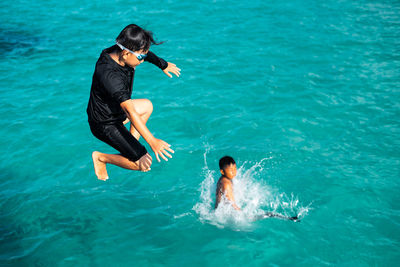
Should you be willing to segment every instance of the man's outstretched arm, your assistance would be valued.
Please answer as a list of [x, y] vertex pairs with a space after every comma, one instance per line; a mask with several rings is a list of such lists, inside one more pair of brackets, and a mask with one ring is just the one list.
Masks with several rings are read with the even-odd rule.
[[144, 60], [153, 64], [159, 67], [165, 74], [171, 78], [172, 78], [172, 74], [171, 76], [170, 72], [174, 74], [178, 77], [180, 76], [180, 73], [181, 69], [177, 67], [174, 63], [168, 62], [161, 58], [155, 55], [153, 52], [149, 51], [148, 50], [147, 56]]

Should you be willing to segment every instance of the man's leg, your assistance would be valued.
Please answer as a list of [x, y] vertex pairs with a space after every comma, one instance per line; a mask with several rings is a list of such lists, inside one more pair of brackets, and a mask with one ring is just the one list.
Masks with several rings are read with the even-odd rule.
[[[152, 163], [152, 158], [148, 153], [140, 158], [138, 161], [134, 162], [126, 158], [119, 154], [107, 154], [96, 151], [93, 151], [92, 155], [96, 176], [101, 180], [107, 180], [108, 176], [106, 168], [106, 164], [109, 163], [126, 169], [135, 170], [139, 170], [145, 172], [149, 171]], [[146, 99], [135, 99], [131, 101], [133, 101], [135, 110], [139, 115], [143, 122], [146, 123], [153, 111], [153, 106], [150, 100]], [[135, 129], [132, 123], [131, 124], [130, 131], [134, 138], [138, 140], [140, 136], [139, 132]]]
[[106, 168], [106, 164], [109, 163], [127, 169], [134, 170], [138, 170], [146, 172], [150, 170], [150, 167], [152, 163], [152, 157], [147, 153], [138, 160], [134, 162], [126, 158], [119, 154], [107, 154], [96, 151], [92, 153], [92, 155], [96, 176], [101, 180], [107, 180], [108, 176]]
[[[151, 101], [147, 99], [134, 99], [133, 102], [134, 108], [141, 118], [145, 125], [147, 121], [152, 113], [153, 109], [153, 106]], [[140, 136], [139, 132], [136, 130], [132, 123], [131, 122], [130, 131], [134, 137], [138, 140], [139, 140]]]

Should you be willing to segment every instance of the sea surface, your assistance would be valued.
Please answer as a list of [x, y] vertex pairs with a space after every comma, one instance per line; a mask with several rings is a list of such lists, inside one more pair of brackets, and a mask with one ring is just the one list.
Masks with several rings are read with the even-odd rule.
[[[400, 2], [396, 0], [370, 1], [331, 0], [211, 1], [17, 1], [0, 1], [0, 266], [399, 266], [400, 256]], [[150, 172], [144, 173], [108, 166], [109, 180], [105, 182], [96, 179], [91, 158], [92, 151], [117, 152], [91, 135], [87, 121], [86, 110], [95, 63], [102, 50], [112, 45], [119, 32], [132, 22], [153, 32], [157, 40], [166, 43], [150, 48], [154, 53], [182, 69], [180, 77], [169, 78], [157, 67], [145, 62], [136, 69], [133, 98], [150, 98], [155, 108], [147, 126], [155, 136], [171, 144], [176, 153], [168, 162], [154, 163]], [[237, 161], [238, 174], [234, 181], [234, 191], [241, 213], [224, 206], [214, 211], [215, 185], [219, 177], [218, 159], [227, 154]], [[256, 220], [264, 212], [275, 212], [288, 216], [299, 215], [300, 223], [274, 218]]]

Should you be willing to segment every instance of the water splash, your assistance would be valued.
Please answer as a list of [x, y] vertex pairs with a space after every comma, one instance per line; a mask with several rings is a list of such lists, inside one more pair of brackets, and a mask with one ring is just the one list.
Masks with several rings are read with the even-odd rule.
[[211, 148], [207, 147], [204, 156], [204, 162], [203, 175], [205, 177], [200, 186], [200, 198], [198, 203], [192, 208], [199, 216], [200, 220], [217, 226], [222, 228], [228, 226], [249, 226], [258, 218], [267, 212], [277, 213], [289, 217], [297, 215], [299, 219], [304, 218], [310, 209], [310, 205], [305, 207], [301, 205], [297, 197], [292, 193], [289, 195], [279, 192], [275, 189], [269, 186], [262, 177], [267, 176], [267, 168], [264, 167], [265, 163], [273, 159], [273, 157], [267, 157], [256, 163], [244, 162], [242, 165], [238, 166], [237, 175], [233, 180], [233, 187], [236, 204], [241, 208], [241, 211], [237, 211], [227, 202], [221, 201], [217, 209], [214, 209], [216, 188], [216, 182], [220, 176], [219, 172], [213, 171], [208, 168], [207, 161], [207, 154]]

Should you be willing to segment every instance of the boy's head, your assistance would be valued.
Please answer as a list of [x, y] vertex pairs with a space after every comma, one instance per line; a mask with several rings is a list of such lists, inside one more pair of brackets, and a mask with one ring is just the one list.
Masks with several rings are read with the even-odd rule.
[[146, 30], [137, 25], [133, 24], [129, 24], [131, 25], [126, 26], [120, 33], [116, 39], [116, 41], [125, 47], [133, 51], [138, 51], [142, 50], [145, 51], [149, 50], [151, 44], [157, 44], [154, 39], [153, 36], [152, 32]]
[[142, 63], [147, 54], [149, 49], [152, 44], [162, 44], [155, 42], [152, 32], [146, 30], [134, 24], [130, 24], [123, 29], [116, 39], [117, 48], [120, 55], [129, 66], [134, 67]]
[[219, 161], [219, 165], [221, 174], [225, 177], [229, 179], [233, 179], [236, 175], [237, 171], [236, 164], [233, 158], [229, 156], [223, 156]]

